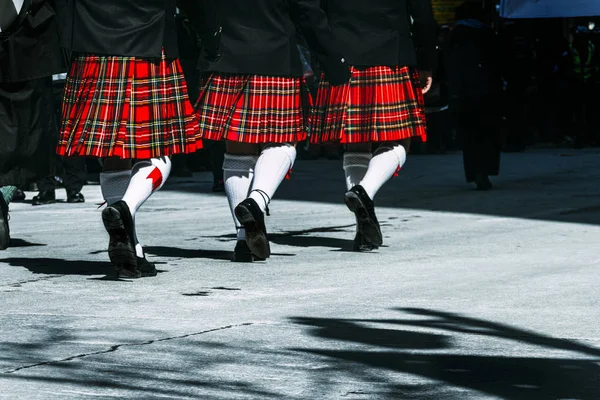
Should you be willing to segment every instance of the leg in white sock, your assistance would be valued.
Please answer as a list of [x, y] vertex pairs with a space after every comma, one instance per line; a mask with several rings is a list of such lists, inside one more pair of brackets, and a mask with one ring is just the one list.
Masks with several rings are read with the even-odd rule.
[[171, 167], [171, 162], [169, 158], [164, 157], [141, 161], [133, 166], [130, 183], [122, 200], [127, 204], [133, 218], [137, 211], [152, 194], [160, 189], [166, 181], [170, 173]]
[[246, 240], [245, 232], [235, 215], [234, 210], [236, 206], [248, 197], [254, 174], [254, 168], [258, 160], [258, 156], [252, 155], [243, 155], [225, 154], [225, 158], [223, 164], [225, 189], [232, 215], [237, 231], [237, 240]]
[[370, 198], [373, 199], [384, 183], [393, 177], [397, 170], [403, 166], [406, 161], [407, 154], [405, 148], [400, 144], [394, 145], [383, 145], [377, 149], [369, 164], [367, 172], [360, 184], [364, 189]]
[[295, 147], [289, 144], [283, 144], [279, 145], [273, 144], [266, 147], [261, 153], [255, 166], [254, 179], [249, 197], [256, 201], [263, 213], [268, 209], [268, 204], [279, 186], [294, 165], [296, 157], [296, 151]]

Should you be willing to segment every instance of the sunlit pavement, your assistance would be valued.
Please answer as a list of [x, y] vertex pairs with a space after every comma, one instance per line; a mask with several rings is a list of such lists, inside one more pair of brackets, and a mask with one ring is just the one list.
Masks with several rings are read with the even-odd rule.
[[100, 220], [100, 187], [86, 186], [86, 204], [33, 207], [29, 204], [11, 204], [12, 248], [0, 254], [0, 399], [125, 398], [284, 399], [460, 399], [483, 398], [522, 399], [600, 399], [600, 151], [546, 150], [504, 155], [502, 171], [492, 192], [477, 192], [464, 182], [460, 154], [410, 157], [405, 169], [375, 199], [387, 246], [368, 254], [351, 253], [354, 220], [343, 204], [343, 173], [340, 161], [301, 161], [274, 200], [268, 222], [274, 255], [267, 263], [235, 264], [229, 261], [235, 243], [230, 213], [224, 196], [210, 193], [212, 177], [203, 173], [189, 179], [176, 179], [146, 203], [137, 218], [140, 237], [161, 272], [158, 277], [119, 282], [105, 278], [111, 271], [106, 251], [108, 241]]

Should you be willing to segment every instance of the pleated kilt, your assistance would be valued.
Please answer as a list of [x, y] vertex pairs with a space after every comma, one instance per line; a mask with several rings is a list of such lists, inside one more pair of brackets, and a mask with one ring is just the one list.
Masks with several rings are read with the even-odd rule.
[[307, 136], [307, 124], [311, 100], [302, 78], [274, 77], [215, 73], [205, 78], [196, 107], [200, 130], [204, 139], [215, 140], [225, 140], [255, 144], [268, 143], [287, 143], [305, 140]]
[[405, 67], [393, 67], [377, 66], [364, 69], [352, 68], [352, 77], [349, 84], [335, 87], [322, 78], [310, 121], [311, 143], [335, 142], [354, 143], [395, 141], [417, 136], [426, 141], [426, 126], [423, 94], [419, 84], [418, 72]]
[[188, 98], [187, 88], [182, 69], [178, 60], [158, 59], [154, 61], [132, 57], [79, 55], [74, 58], [66, 83], [63, 107], [63, 119], [60, 138], [57, 149], [58, 154], [71, 156], [118, 157], [126, 159], [145, 159], [194, 152], [202, 147], [201, 137], [193, 108]]

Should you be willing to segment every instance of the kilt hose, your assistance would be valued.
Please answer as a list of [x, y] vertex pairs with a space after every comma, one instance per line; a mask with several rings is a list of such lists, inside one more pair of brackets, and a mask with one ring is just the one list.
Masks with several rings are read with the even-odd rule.
[[253, 144], [274, 143], [290, 143], [304, 140], [307, 136], [307, 123], [311, 102], [310, 95], [302, 78], [275, 77], [215, 73], [204, 79], [196, 108], [200, 129], [204, 139], [215, 140], [226, 140]]
[[423, 94], [419, 84], [418, 72], [407, 67], [395, 67], [377, 66], [364, 69], [352, 67], [352, 76], [349, 84], [334, 87], [329, 84], [326, 79], [322, 79], [310, 120], [310, 143], [340, 142], [344, 144], [395, 141], [417, 136], [426, 141], [426, 125]]
[[162, 59], [149, 60], [132, 57], [77, 55], [74, 59], [66, 82], [63, 106], [63, 120], [57, 151], [58, 155], [73, 156], [118, 157], [125, 159], [146, 159], [194, 152], [202, 147], [201, 137], [193, 108], [188, 98], [187, 87], [179, 61], [167, 59], [163, 54]]

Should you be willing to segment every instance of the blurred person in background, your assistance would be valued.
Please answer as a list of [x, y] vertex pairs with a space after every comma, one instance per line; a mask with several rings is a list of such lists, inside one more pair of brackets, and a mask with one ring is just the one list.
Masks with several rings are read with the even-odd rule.
[[567, 54], [569, 87], [568, 100], [571, 105], [571, 115], [573, 119], [574, 139], [574, 148], [581, 149], [591, 144], [593, 139], [594, 119], [595, 115], [598, 111], [593, 109], [596, 95], [594, 82], [598, 60], [595, 46], [590, 37], [588, 27], [580, 26], [571, 31], [569, 35], [569, 49]]
[[463, 163], [467, 182], [474, 182], [478, 190], [490, 190], [493, 186], [488, 176], [498, 175], [500, 164], [500, 142], [498, 128], [500, 117], [500, 107], [503, 85], [499, 42], [495, 32], [487, 22], [485, 10], [478, 3], [465, 3], [457, 9], [458, 20], [449, 40], [446, 51], [448, 81], [450, 96], [450, 108], [454, 115], [463, 143]]
[[[0, 0], [0, 81], [0, 192], [0, 249], [6, 249], [11, 241], [8, 223], [8, 206], [18, 186], [24, 187], [45, 175], [52, 155], [53, 140], [56, 136], [57, 125], [52, 85], [52, 76], [65, 71], [64, 57], [60, 45], [58, 27], [54, 1], [38, 0], [27, 0], [21, 3], [23, 8], [19, 14], [15, 5], [11, 0]], [[10, 14], [16, 16], [13, 22], [8, 23]]]
[[[83, 157], [63, 157], [56, 155], [55, 149], [58, 138], [59, 126], [57, 125], [53, 137], [55, 144], [48, 150], [52, 153], [49, 159], [50, 162], [46, 176], [36, 182], [39, 192], [32, 200], [32, 205], [36, 206], [56, 203], [56, 196], [55, 191], [58, 186], [64, 186], [67, 196], [66, 203], [84, 203], [85, 199], [81, 191], [86, 182], [86, 159]], [[62, 97], [63, 97], [66, 74], [53, 75], [53, 91], [55, 102], [55, 112], [60, 126]]]

